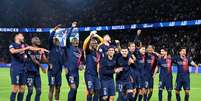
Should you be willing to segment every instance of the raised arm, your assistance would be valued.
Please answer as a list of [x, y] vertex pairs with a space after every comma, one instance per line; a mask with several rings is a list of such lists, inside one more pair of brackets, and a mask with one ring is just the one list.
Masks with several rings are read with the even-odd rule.
[[192, 60], [190, 64], [196, 68], [195, 71], [196, 74], [198, 74], [198, 68], [199, 66], [193, 61]]
[[71, 27], [69, 32], [67, 33], [66, 42], [66, 47], [69, 47], [70, 45], [70, 38], [72, 33], [73, 27]]
[[139, 41], [139, 37], [141, 33], [141, 30], [137, 30], [137, 34], [134, 40], [134, 42], [137, 41]]
[[83, 51], [86, 51], [87, 47], [88, 49], [90, 39], [91, 39], [92, 34], [90, 32], [90, 35], [84, 40], [83, 47]]
[[49, 49], [51, 49], [53, 45], [53, 38], [55, 35], [57, 29], [61, 27], [61, 24], [58, 25], [54, 27], [52, 32], [51, 32], [48, 40], [49, 42]]

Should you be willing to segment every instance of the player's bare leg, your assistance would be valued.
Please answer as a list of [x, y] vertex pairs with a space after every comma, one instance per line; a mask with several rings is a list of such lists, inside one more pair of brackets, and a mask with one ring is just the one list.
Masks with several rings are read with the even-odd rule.
[[114, 101], [114, 96], [110, 96], [109, 99], [109, 101]]
[[25, 90], [25, 85], [19, 85], [19, 91], [17, 96], [17, 100], [19, 101], [23, 101], [23, 98]]
[[49, 96], [49, 101], [53, 101], [53, 96], [54, 90], [54, 86], [50, 86], [49, 89], [49, 93], [48, 98]]
[[151, 99], [153, 93], [153, 89], [151, 87], [148, 91], [148, 101]]
[[184, 101], [189, 101], [190, 90], [185, 90], [185, 96]]
[[10, 101], [15, 101], [16, 95], [19, 89], [19, 85], [12, 85], [12, 91], [10, 97]]
[[177, 101], [181, 101], [180, 92], [180, 90], [176, 90], [176, 97]]
[[58, 101], [59, 101], [60, 91], [60, 86], [56, 86], [55, 89], [55, 100]]
[[139, 101], [141, 101], [145, 92], [145, 88], [141, 88], [140, 90], [139, 88], [138, 100]]

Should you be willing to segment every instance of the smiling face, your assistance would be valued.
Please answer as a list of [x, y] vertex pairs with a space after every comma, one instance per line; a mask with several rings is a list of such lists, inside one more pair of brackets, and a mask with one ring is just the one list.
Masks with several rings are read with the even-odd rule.
[[24, 42], [24, 35], [21, 33], [19, 33], [15, 35], [15, 41], [19, 41], [20, 43]]
[[121, 49], [121, 53], [123, 57], [127, 57], [128, 55], [128, 49]]
[[145, 55], [145, 53], [146, 51], [144, 46], [140, 48], [140, 53], [144, 55]]
[[71, 41], [72, 46], [78, 47], [79, 44], [79, 40], [77, 38], [73, 38]]
[[182, 48], [182, 50], [181, 48], [179, 52], [180, 56], [185, 57], [187, 52], [186, 53], [186, 49], [184, 48]]
[[136, 43], [129, 43], [129, 47], [128, 48], [130, 52], [134, 52], [136, 47], [135, 44]]
[[98, 45], [98, 44], [97, 40], [93, 39], [91, 39], [90, 42], [90, 46], [92, 49], [96, 49]]
[[160, 52], [161, 56], [164, 56], [162, 57], [167, 56], [167, 51], [163, 49], [161, 49]]
[[109, 48], [107, 52], [108, 56], [113, 57], [115, 53], [115, 52], [114, 48]]
[[149, 45], [147, 48], [147, 52], [149, 53], [153, 53], [154, 51], [154, 49], [152, 45]]
[[40, 41], [39, 37], [33, 37], [31, 41], [33, 45], [40, 46], [41, 45], [41, 41]]

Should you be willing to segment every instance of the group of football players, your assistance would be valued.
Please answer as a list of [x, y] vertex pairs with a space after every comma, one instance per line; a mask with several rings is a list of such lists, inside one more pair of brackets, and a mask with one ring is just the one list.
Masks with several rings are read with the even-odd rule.
[[[157, 73], [159, 73], [158, 101], [162, 101], [162, 93], [164, 88], [166, 88], [168, 95], [166, 100], [171, 101], [173, 86], [172, 68], [173, 64], [177, 67], [177, 73], [175, 89], [176, 91], [176, 97], [177, 101], [181, 101], [180, 92], [183, 86], [185, 93], [185, 101], [189, 101], [190, 81], [189, 65], [196, 67], [196, 73], [198, 73], [198, 65], [193, 62], [191, 57], [187, 56], [187, 48], [181, 47], [178, 51], [178, 55], [174, 56], [170, 55], [167, 47], [161, 47], [160, 51], [159, 53], [155, 52], [153, 45], [143, 46], [138, 37], [142, 33], [139, 29], [136, 36], [133, 41], [120, 43], [118, 40], [111, 42], [111, 37], [107, 34], [102, 37], [97, 34], [97, 31], [92, 31], [84, 41], [82, 50], [79, 46], [79, 39], [73, 35], [72, 31], [76, 26], [76, 22], [73, 22], [72, 26], [67, 33], [65, 47], [60, 45], [60, 40], [55, 35], [56, 31], [60, 28], [60, 25], [56, 26], [50, 34], [49, 39], [49, 50], [40, 47], [41, 43], [39, 37], [33, 37], [31, 40], [32, 45], [28, 45], [24, 43], [24, 37], [22, 33], [15, 34], [14, 41], [9, 47], [9, 50], [11, 54], [11, 63], [10, 74], [12, 86], [12, 91], [10, 97], [10, 101], [15, 101], [16, 97], [18, 101], [23, 101], [23, 99], [26, 83], [28, 90], [26, 101], [30, 101], [33, 90], [34, 87], [36, 91], [35, 101], [40, 101], [41, 89], [41, 85], [40, 68], [45, 74], [47, 71], [49, 84], [49, 96], [48, 94], [49, 101], [53, 101], [54, 96], [55, 101], [59, 101], [60, 93], [60, 89], [62, 82], [62, 69], [65, 69], [66, 79], [69, 85], [70, 90], [68, 93], [68, 101], [76, 101], [76, 97], [79, 84], [79, 70], [85, 69], [84, 76], [87, 91], [87, 101], [114, 101], [115, 92], [118, 91], [118, 96], [117, 101], [142, 101], [140, 100], [149, 101], [153, 93], [154, 79]], [[42, 63], [48, 64], [48, 68], [43, 67]]]

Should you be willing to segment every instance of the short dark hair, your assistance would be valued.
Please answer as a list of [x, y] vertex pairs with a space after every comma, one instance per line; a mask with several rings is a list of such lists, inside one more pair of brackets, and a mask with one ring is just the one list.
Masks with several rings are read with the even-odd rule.
[[122, 44], [121, 47], [121, 49], [128, 49], [128, 45], [126, 44]]
[[187, 48], [185, 47], [180, 47], [179, 50], [179, 52], [184, 49], [187, 51]]

